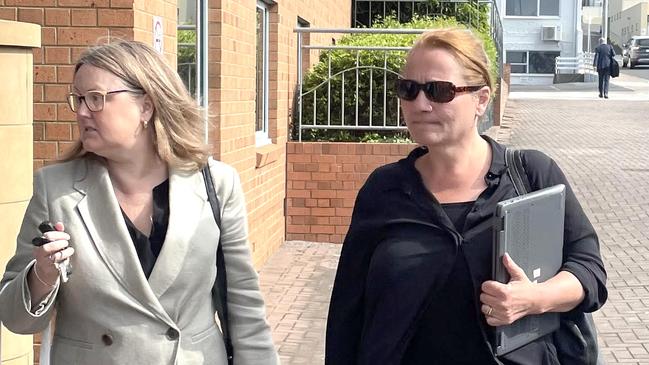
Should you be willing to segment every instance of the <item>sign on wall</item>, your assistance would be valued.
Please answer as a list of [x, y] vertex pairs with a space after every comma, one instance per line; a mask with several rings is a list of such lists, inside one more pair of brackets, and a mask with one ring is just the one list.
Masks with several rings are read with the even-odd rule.
[[164, 35], [163, 28], [163, 22], [162, 17], [154, 16], [153, 19], [153, 46], [155, 50], [162, 54], [163, 52], [163, 39]]

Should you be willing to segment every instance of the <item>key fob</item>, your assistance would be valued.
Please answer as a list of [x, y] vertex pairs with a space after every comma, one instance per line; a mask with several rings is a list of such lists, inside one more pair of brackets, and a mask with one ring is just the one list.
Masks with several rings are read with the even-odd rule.
[[39, 231], [44, 234], [44, 233], [56, 230], [54, 226], [51, 222], [47, 221], [43, 221], [38, 227]]
[[[43, 221], [38, 227], [39, 231], [44, 234], [45, 233], [50, 231], [54, 231], [55, 229], [52, 223], [48, 221]], [[41, 246], [49, 242], [50, 241], [43, 237], [37, 237], [32, 240], [32, 244], [35, 246]]]
[[[62, 282], [64, 283], [68, 281], [69, 277], [71, 274], [71, 266], [68, 259], [67, 259], [60, 263], [59, 270]], [[47, 232], [54, 231], [56, 230], [53, 224], [48, 221], [43, 221], [38, 227], [39, 231], [43, 234]], [[37, 246], [42, 246], [50, 241], [43, 237], [37, 237], [32, 240], [33, 244]]]

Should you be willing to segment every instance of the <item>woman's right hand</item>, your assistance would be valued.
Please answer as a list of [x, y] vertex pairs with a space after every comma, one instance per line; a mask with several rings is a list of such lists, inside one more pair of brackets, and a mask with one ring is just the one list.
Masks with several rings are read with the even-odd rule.
[[[38, 283], [42, 289], [49, 285], [45, 294], [56, 285], [59, 274], [58, 265], [74, 254], [74, 249], [69, 246], [70, 236], [64, 232], [64, 226], [60, 221], [54, 225], [56, 231], [45, 232], [42, 237], [49, 241], [41, 246], [37, 246], [33, 248], [33, 257], [37, 260], [34, 265], [30, 274], [34, 280], [30, 280], [30, 283]], [[34, 286], [30, 286], [33, 291]], [[42, 290], [37, 290], [39, 294]], [[41, 296], [35, 295], [36, 298]]]

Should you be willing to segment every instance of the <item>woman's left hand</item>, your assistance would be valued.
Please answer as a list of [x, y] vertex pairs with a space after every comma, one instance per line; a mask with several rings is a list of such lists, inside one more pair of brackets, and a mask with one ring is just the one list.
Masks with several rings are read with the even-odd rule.
[[536, 296], [538, 292], [536, 289], [537, 284], [530, 281], [525, 273], [511, 258], [507, 253], [503, 258], [503, 263], [511, 278], [507, 285], [496, 281], [486, 281], [481, 285], [482, 292], [480, 296], [480, 300], [482, 304], [481, 309], [482, 313], [485, 314], [487, 323], [492, 326], [497, 326], [508, 325], [521, 318], [527, 315], [535, 313]]

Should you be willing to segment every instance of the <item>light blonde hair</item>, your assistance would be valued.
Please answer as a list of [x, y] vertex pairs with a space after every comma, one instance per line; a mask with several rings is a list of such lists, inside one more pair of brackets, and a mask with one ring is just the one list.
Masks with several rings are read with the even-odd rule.
[[[121, 79], [129, 89], [140, 90], [150, 97], [155, 109], [150, 122], [153, 126], [155, 148], [160, 158], [170, 166], [186, 170], [197, 170], [206, 165], [209, 154], [209, 148], [204, 142], [204, 122], [203, 111], [189, 93], [175, 70], [168, 65], [162, 55], [149, 46], [141, 42], [120, 40], [116, 42], [95, 46], [84, 52], [76, 64], [75, 73], [84, 65], [89, 65], [108, 71]], [[67, 161], [92, 154], [83, 149], [82, 143], [79, 139], [62, 160]]]
[[464, 76], [468, 84], [472, 86], [483, 85], [488, 85], [493, 94], [494, 90], [494, 81], [490, 72], [490, 62], [484, 48], [483, 42], [468, 29], [455, 27], [457, 28], [446, 28], [436, 29], [423, 33], [416, 41], [406, 57], [410, 57], [413, 52], [419, 49], [444, 49], [451, 53], [464, 70]]

